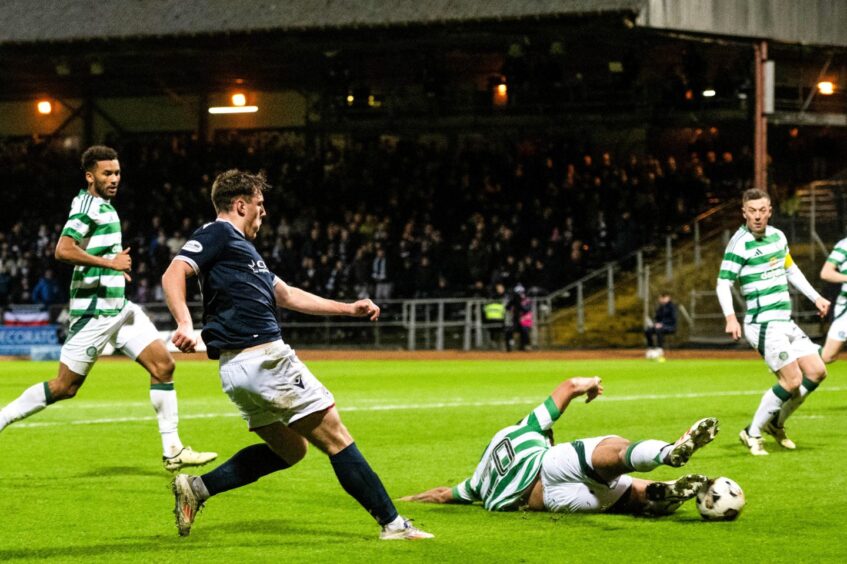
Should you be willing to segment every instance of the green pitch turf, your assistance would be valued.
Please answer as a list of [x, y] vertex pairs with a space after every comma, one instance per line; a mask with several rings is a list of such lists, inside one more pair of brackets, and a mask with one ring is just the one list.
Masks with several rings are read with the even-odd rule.
[[[130, 362], [100, 362], [76, 399], [57, 404], [0, 432], [0, 562], [370, 562], [842, 562], [847, 561], [845, 534], [847, 417], [847, 362], [831, 366], [830, 377], [791, 420], [790, 435], [800, 446], [792, 453], [765, 442], [772, 455], [753, 459], [738, 442], [737, 431], [748, 423], [762, 393], [774, 380], [760, 361], [671, 361], [661, 364], [644, 361], [517, 362], [429, 361], [311, 362], [312, 371], [335, 393], [341, 416], [394, 498], [440, 485], [451, 485], [469, 476], [493, 432], [518, 420], [541, 401], [560, 380], [573, 375], [602, 375], [607, 395], [591, 404], [574, 403], [554, 427], [558, 441], [614, 433], [631, 439], [656, 438], [672, 441], [698, 417], [719, 416], [722, 429], [715, 442], [696, 454], [684, 471], [732, 477], [743, 486], [749, 503], [737, 522], [702, 523], [691, 501], [673, 516], [657, 519], [610, 515], [559, 515], [539, 513], [489, 513], [478, 507], [426, 505], [398, 502], [399, 510], [438, 538], [419, 542], [379, 542], [377, 525], [339, 487], [327, 459], [314, 448], [298, 466], [212, 499], [200, 514], [190, 537], [179, 539], [173, 522], [169, 475], [161, 469], [158, 433], [149, 400], [146, 373]], [[180, 362], [177, 371], [183, 441], [197, 449], [218, 451], [222, 461], [255, 439], [220, 390], [214, 363]], [[9, 402], [28, 386], [54, 376], [56, 363], [7, 362], [0, 365], [0, 405]], [[671, 479], [684, 472], [664, 466], [649, 475], [655, 479]]]

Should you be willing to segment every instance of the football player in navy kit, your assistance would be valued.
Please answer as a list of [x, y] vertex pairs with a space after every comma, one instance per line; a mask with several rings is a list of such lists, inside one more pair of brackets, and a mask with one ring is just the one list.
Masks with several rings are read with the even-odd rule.
[[268, 474], [287, 468], [304, 458], [309, 441], [328, 456], [341, 486], [375, 518], [381, 527], [380, 539], [420, 539], [433, 537], [399, 515], [380, 480], [360, 452], [334, 406], [334, 398], [282, 339], [276, 313], [277, 306], [312, 315], [340, 315], [378, 319], [381, 310], [368, 298], [348, 304], [326, 299], [289, 285], [270, 272], [251, 241], [255, 239], [265, 214], [263, 193], [268, 187], [263, 176], [230, 169], [215, 178], [211, 195], [218, 219], [198, 229], [171, 263], [162, 280], [168, 307], [179, 325], [171, 340], [182, 352], [193, 352], [196, 342], [191, 316], [186, 303], [186, 279], [199, 276], [203, 297], [203, 338], [210, 358], [219, 358], [222, 388], [240, 410], [249, 427], [265, 442], [245, 447], [218, 468], [201, 476], [178, 474], [173, 483], [176, 519], [180, 535], [188, 535], [197, 513], [208, 497], [249, 484]]

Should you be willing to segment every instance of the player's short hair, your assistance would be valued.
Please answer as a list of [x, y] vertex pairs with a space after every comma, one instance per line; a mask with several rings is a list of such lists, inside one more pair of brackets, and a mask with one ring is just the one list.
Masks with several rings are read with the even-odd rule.
[[770, 196], [766, 191], [756, 188], [751, 188], [743, 192], [742, 199], [742, 204], [746, 204], [748, 201], [762, 199], [766, 199], [770, 202]]
[[90, 172], [94, 170], [99, 161], [109, 161], [118, 159], [118, 153], [113, 149], [109, 147], [101, 145], [96, 145], [88, 148], [82, 155], [81, 160], [81, 164], [83, 171]]
[[238, 197], [245, 197], [249, 202], [255, 194], [268, 190], [269, 186], [263, 174], [253, 174], [235, 169], [231, 169], [217, 175], [213, 183], [211, 193], [211, 199], [217, 213], [230, 210], [234, 199]]

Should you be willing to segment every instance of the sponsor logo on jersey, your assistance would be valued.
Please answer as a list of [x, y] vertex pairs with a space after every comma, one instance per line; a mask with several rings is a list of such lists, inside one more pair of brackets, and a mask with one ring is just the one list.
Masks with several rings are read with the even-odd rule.
[[186, 242], [182, 248], [182, 250], [193, 253], [197, 253], [202, 252], [203, 248], [202, 244], [198, 241], [194, 240], [190, 240]]
[[270, 273], [265, 263], [262, 259], [258, 261], [251, 261], [248, 265], [252, 271], [256, 274], [263, 273]]
[[783, 274], [781, 269], [770, 270], [765, 272], [761, 274], [760, 279], [762, 280], [766, 280], [770, 279], [775, 278]]

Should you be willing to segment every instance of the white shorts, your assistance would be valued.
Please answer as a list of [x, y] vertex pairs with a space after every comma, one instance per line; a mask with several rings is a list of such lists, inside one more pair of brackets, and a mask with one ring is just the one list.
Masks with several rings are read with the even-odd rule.
[[847, 315], [845, 315], [845, 309], [847, 309], [847, 304], [836, 304], [834, 312], [835, 316], [830, 326], [827, 336], [827, 340], [833, 340], [842, 342], [847, 341]]
[[223, 390], [240, 410], [250, 429], [262, 427], [278, 421], [287, 425], [312, 413], [326, 409], [334, 405], [335, 401], [333, 396], [297, 357], [293, 350], [280, 339], [260, 347], [245, 351], [222, 351], [220, 362], [220, 377]]
[[114, 348], [134, 360], [154, 341], [160, 339], [159, 333], [149, 318], [139, 306], [128, 301], [122, 311], [117, 316], [103, 316], [73, 319], [70, 326], [69, 335], [61, 349], [60, 361], [72, 371], [83, 376], [87, 375], [107, 344], [111, 343]]
[[587, 512], [593, 513], [605, 511], [616, 503], [632, 485], [632, 478], [627, 475], [622, 475], [608, 485], [595, 473], [591, 461], [594, 450], [601, 441], [614, 435], [597, 437], [577, 440], [572, 442], [555, 445], [545, 453], [540, 473], [543, 489], [543, 500], [547, 511], [568, 513]]
[[765, 323], [745, 324], [744, 329], [745, 336], [751, 346], [761, 354], [769, 368], [775, 373], [799, 358], [810, 355], [817, 355], [819, 348], [794, 322], [790, 321], [777, 321]]

